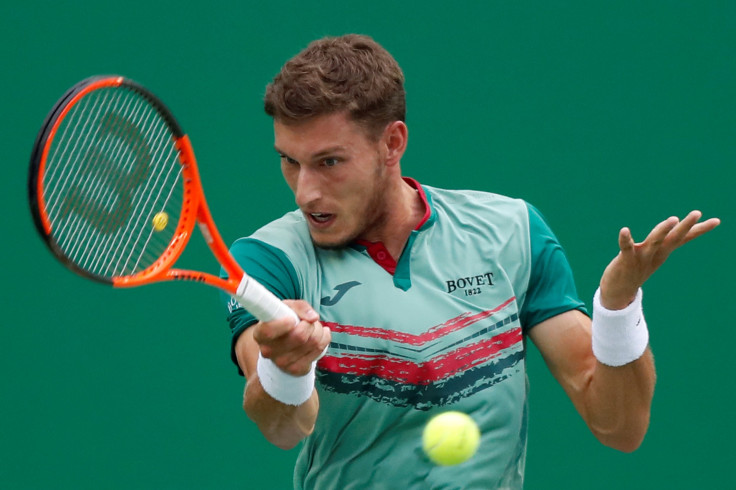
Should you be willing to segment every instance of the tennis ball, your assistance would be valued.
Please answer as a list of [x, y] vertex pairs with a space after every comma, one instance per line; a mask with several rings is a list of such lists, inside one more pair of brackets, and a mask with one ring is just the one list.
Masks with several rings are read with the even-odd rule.
[[456, 411], [448, 411], [435, 416], [426, 425], [423, 432], [423, 448], [428, 457], [436, 464], [446, 466], [462, 463], [474, 455], [478, 448], [480, 441], [480, 432], [478, 426], [471, 417], [464, 413]]
[[157, 213], [153, 218], [152, 222], [153, 226], [156, 231], [161, 231], [167, 226], [168, 222], [168, 214], [162, 211]]

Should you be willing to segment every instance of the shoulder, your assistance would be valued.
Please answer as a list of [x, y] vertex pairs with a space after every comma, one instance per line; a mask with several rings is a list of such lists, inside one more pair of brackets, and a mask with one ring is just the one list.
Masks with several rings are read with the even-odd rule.
[[280, 240], [294, 240], [301, 241], [305, 237], [309, 237], [307, 225], [304, 217], [300, 210], [296, 210], [286, 214], [279, 218], [265, 225], [252, 234], [250, 238], [258, 239], [263, 241]]
[[300, 211], [296, 210], [288, 213], [281, 217], [261, 227], [249, 236], [238, 239], [231, 245], [230, 250], [234, 257], [241, 263], [254, 262], [259, 262], [263, 264], [272, 264], [279, 262], [290, 268], [297, 267], [304, 262], [311, 262], [314, 255], [314, 250], [305, 219]]
[[477, 223], [482, 223], [489, 226], [507, 226], [511, 228], [519, 228], [529, 230], [530, 206], [525, 200], [494, 193], [474, 190], [454, 190], [437, 188], [429, 186], [423, 186], [432, 204], [433, 208], [440, 216], [445, 215], [449, 218], [463, 222], [470, 221]]
[[278, 249], [289, 257], [295, 258], [312, 252], [313, 248], [307, 224], [303, 215], [300, 210], [294, 210], [256, 230], [251, 236], [239, 240], [236, 244], [241, 241], [257, 241], [274, 248]]
[[523, 200], [506, 196], [492, 192], [469, 189], [450, 189], [435, 187], [427, 185], [421, 185], [431, 195], [446, 202], [451, 202], [460, 204], [474, 202], [478, 203], [501, 202], [507, 203], [510, 202], [523, 202]]
[[272, 256], [277, 257], [279, 261], [290, 264], [295, 270], [299, 277], [306, 275], [316, 266], [316, 253], [306, 221], [301, 211], [297, 209], [261, 227], [248, 237], [236, 241], [232, 248], [236, 249], [241, 246], [252, 249], [257, 248]]
[[522, 210], [526, 212], [526, 203], [523, 199], [514, 198], [490, 192], [474, 190], [466, 190], [444, 189], [423, 185], [424, 190], [431, 196], [433, 202], [438, 205], [447, 206], [453, 206], [461, 209], [465, 208], [472, 209], [475, 207], [482, 208], [490, 208], [514, 210]]

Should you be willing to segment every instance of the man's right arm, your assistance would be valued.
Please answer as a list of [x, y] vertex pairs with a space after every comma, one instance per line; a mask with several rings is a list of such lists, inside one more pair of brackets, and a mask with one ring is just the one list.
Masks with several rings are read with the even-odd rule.
[[[270, 322], [259, 322], [245, 330], [239, 337], [235, 345], [235, 353], [238, 364], [246, 379], [243, 406], [248, 417], [254, 421], [269, 442], [283, 449], [291, 449], [313, 431], [319, 408], [319, 400], [316, 390], [311, 385], [311, 394], [307, 400], [297, 405], [288, 404], [280, 401], [271, 396], [264, 387], [258, 374], [258, 363], [269, 362], [272, 369], [277, 369], [276, 383], [281, 375], [296, 377], [304, 376], [312, 370], [316, 361], [330, 343], [330, 330], [320, 324], [318, 315], [306, 302], [299, 300], [286, 300], [285, 303], [293, 309], [302, 320], [295, 325], [288, 317]], [[268, 391], [274, 392], [273, 385]]]

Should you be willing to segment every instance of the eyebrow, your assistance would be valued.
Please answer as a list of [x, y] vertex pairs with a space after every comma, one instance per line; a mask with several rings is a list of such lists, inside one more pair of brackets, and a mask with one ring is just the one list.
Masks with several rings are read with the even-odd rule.
[[[346, 147], [339, 145], [334, 146], [326, 148], [319, 151], [311, 155], [310, 154], [310, 159], [315, 160], [329, 155], [346, 151]], [[274, 148], [277, 153], [281, 155], [289, 156], [288, 154], [279, 148], [274, 144]]]

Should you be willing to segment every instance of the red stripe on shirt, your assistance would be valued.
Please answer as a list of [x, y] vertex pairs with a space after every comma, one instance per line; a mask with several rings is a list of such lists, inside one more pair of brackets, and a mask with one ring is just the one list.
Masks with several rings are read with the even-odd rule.
[[388, 357], [371, 355], [349, 355], [335, 356], [327, 355], [318, 362], [319, 368], [335, 373], [359, 376], [372, 376], [399, 383], [419, 385], [424, 385], [443, 380], [476, 367], [502, 355], [505, 350], [515, 346], [522, 342], [522, 331], [520, 327], [515, 328], [479, 342], [467, 345], [448, 353], [439, 355], [428, 361], [420, 363]]
[[375, 338], [393, 341], [414, 346], [419, 346], [456, 331], [465, 328], [498, 312], [513, 302], [516, 298], [512, 297], [494, 309], [485, 311], [472, 315], [466, 312], [441, 324], [432, 327], [427, 331], [418, 335], [375, 327], [369, 327], [349, 325], [344, 325], [332, 322], [324, 322], [323, 325], [329, 327], [332, 332], [341, 333], [363, 337]]

